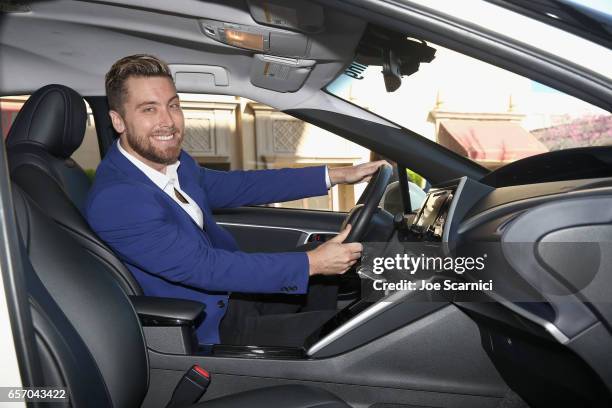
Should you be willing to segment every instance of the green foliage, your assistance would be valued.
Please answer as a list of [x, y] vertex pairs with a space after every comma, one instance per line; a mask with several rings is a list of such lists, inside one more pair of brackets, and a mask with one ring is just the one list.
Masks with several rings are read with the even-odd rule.
[[409, 180], [410, 181], [422, 188], [425, 186], [425, 179], [420, 175], [413, 171], [409, 169], [406, 169], [408, 178]]

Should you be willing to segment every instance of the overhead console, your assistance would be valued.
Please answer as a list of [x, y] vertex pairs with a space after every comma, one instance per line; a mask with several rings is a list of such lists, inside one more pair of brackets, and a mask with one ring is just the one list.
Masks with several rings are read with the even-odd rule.
[[306, 34], [260, 26], [251, 26], [211, 20], [201, 20], [200, 22], [203, 32], [208, 36], [228, 45], [258, 52], [253, 57], [250, 73], [251, 83], [255, 86], [280, 92], [294, 92], [300, 89], [316, 63], [315, 60], [288, 57], [305, 57], [308, 53], [310, 41]]
[[261, 26], [238, 24], [226, 22], [210, 20], [200, 20], [201, 27], [205, 35], [225, 44], [236, 47], [278, 56], [302, 58], [308, 56], [309, 41], [308, 36], [302, 33]]
[[203, 33], [210, 38], [230, 46], [255, 51], [250, 73], [251, 83], [255, 86], [280, 92], [294, 92], [301, 88], [316, 63], [315, 59], [307, 59], [310, 54], [312, 41], [308, 34], [324, 32], [324, 14], [321, 6], [301, 1], [288, 2], [281, 0], [248, 0], [249, 11], [255, 23], [251, 25], [205, 19], [199, 21]]
[[247, 0], [250, 13], [254, 20], [261, 24], [293, 30], [308, 33], [317, 33], [322, 31], [324, 27], [324, 14], [323, 9], [320, 5], [302, 0], [292, 0], [290, 3], [285, 0]]

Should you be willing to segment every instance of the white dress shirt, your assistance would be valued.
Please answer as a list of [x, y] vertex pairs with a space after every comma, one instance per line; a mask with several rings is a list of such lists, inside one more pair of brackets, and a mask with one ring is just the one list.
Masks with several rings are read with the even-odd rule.
[[[140, 170], [156, 185], [185, 210], [187, 213], [201, 229], [204, 227], [204, 219], [202, 210], [196, 202], [185, 192], [180, 187], [177, 170], [180, 165], [180, 161], [167, 166], [165, 174], [158, 171], [147, 165], [140, 160], [129, 153], [122, 148], [121, 143], [118, 143], [118, 149], [124, 156]], [[183, 203], [175, 196], [174, 190], [175, 188], [189, 203]]]
[[[123, 149], [119, 141], [117, 145], [120, 152], [132, 163], [140, 170], [156, 185], [161, 189], [172, 199], [181, 206], [199, 227], [203, 230], [204, 222], [203, 212], [197, 203], [186, 193], [180, 187], [177, 170], [180, 165], [180, 161], [167, 166], [165, 174], [159, 171], [154, 169], [143, 162]], [[328, 168], [326, 165], [325, 172], [326, 185], [328, 189], [331, 187], [331, 180], [329, 176]], [[183, 203], [175, 196], [174, 190], [175, 188], [189, 203]]]

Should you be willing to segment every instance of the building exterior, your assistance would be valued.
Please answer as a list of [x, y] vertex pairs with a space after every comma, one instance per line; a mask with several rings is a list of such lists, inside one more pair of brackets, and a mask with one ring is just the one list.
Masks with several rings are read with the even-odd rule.
[[[267, 106], [238, 97], [211, 95], [181, 94], [181, 103], [185, 118], [185, 131], [183, 148], [203, 166], [220, 170], [245, 170], [311, 166], [315, 165], [340, 166], [351, 165], [369, 161], [370, 151], [362, 147], [315, 126], [306, 123]], [[341, 211], [347, 211], [354, 206], [356, 200], [363, 190], [364, 185], [346, 186], [333, 186], [327, 196], [318, 197], [271, 205], [278, 207]], [[88, 106], [88, 121], [84, 141], [73, 157], [85, 170], [93, 173], [100, 160], [100, 156], [93, 116]], [[27, 96], [0, 98], [0, 107], [2, 118], [2, 133], [4, 137]]]

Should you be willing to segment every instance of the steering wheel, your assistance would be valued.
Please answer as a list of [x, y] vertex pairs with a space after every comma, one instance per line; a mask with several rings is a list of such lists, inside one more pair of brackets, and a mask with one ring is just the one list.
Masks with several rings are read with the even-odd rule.
[[343, 222], [341, 228], [343, 231], [347, 224], [351, 224], [351, 230], [344, 242], [348, 243], [361, 241], [364, 236], [371, 219], [379, 203], [383, 196], [390, 179], [393, 173], [392, 167], [388, 165], [382, 165], [372, 177], [366, 188], [357, 203], [350, 211]]

